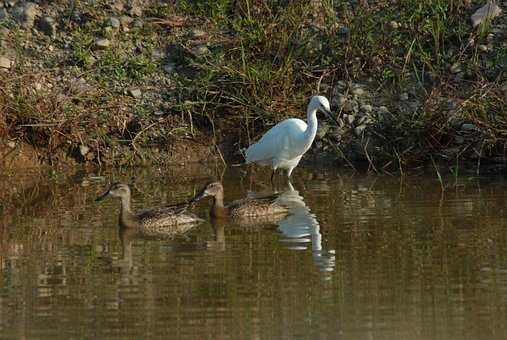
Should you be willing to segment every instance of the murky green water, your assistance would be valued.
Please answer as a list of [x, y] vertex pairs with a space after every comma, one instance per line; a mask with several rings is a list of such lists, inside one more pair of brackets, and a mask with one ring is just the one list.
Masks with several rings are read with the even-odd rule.
[[[507, 184], [503, 178], [449, 178], [447, 191], [442, 196], [440, 184], [435, 176], [412, 176], [401, 180], [395, 177], [356, 175], [332, 170], [297, 168], [293, 181], [294, 191], [281, 181], [277, 187], [294, 208], [294, 214], [276, 224], [240, 225], [207, 222], [176, 240], [149, 240], [118, 232], [117, 221], [119, 201], [109, 200], [98, 206], [93, 200], [113, 179], [132, 183], [135, 207], [147, 207], [185, 200], [219, 171], [211, 166], [204, 169], [146, 170], [135, 169], [123, 172], [59, 174], [13, 173], [0, 175], [0, 332], [2, 338], [143, 338], [154, 337], [191, 339], [507, 339]], [[259, 173], [254, 184], [235, 167], [224, 173], [226, 201], [246, 196], [248, 191], [269, 192], [261, 183], [269, 178], [267, 173]], [[198, 215], [207, 216], [208, 202], [203, 202], [197, 209]]]

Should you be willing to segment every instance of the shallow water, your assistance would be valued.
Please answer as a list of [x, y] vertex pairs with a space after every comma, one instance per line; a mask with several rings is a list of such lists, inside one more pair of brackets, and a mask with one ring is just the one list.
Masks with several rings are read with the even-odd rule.
[[[293, 209], [292, 215], [275, 223], [263, 221], [244, 224], [207, 221], [175, 240], [145, 239], [117, 231], [119, 201], [110, 200], [99, 205], [93, 201], [114, 179], [132, 183], [134, 206], [140, 208], [181, 201], [190, 197], [213, 176], [221, 175], [221, 169], [210, 168], [119, 170], [103, 173], [4, 173], [0, 175], [0, 330], [1, 338], [53, 338], [156, 337], [186, 339], [456, 339], [507, 339], [507, 238], [506, 181], [502, 178], [447, 178], [445, 193], [434, 174], [403, 177], [352, 174], [343, 170], [299, 167], [295, 172], [292, 190], [281, 178], [276, 188]], [[252, 177], [233, 167], [223, 173], [226, 201], [257, 193], [270, 193], [269, 174], [261, 172]], [[210, 202], [202, 202], [195, 212], [206, 217]]]

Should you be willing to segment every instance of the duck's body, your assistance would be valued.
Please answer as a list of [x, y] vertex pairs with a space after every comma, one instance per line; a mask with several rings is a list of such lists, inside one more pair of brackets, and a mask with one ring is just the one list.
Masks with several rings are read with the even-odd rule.
[[259, 218], [269, 216], [283, 216], [287, 215], [289, 211], [287, 207], [277, 202], [277, 195], [263, 196], [265, 197], [247, 198], [234, 201], [224, 206], [224, 195], [222, 183], [214, 182], [207, 185], [193, 200], [196, 201], [207, 196], [213, 196], [213, 205], [211, 211], [211, 216], [217, 218], [225, 218], [229, 217], [235, 219], [245, 219]]
[[121, 208], [119, 218], [119, 223], [122, 228], [136, 229], [145, 234], [151, 236], [174, 236], [178, 234], [183, 233], [192, 228], [203, 220], [193, 214], [187, 213], [186, 211], [190, 203], [183, 203], [175, 205], [163, 207], [158, 209], [144, 210], [133, 212], [131, 208], [131, 194], [128, 185], [120, 183], [114, 183], [111, 188], [97, 199], [98, 202], [110, 195], [114, 197], [121, 197]]

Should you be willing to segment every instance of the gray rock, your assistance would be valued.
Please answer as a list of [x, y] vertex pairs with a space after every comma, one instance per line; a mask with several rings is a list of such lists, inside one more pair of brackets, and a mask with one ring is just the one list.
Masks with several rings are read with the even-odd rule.
[[55, 37], [56, 36], [57, 26], [56, 22], [53, 17], [48, 16], [46, 16], [37, 21], [37, 29], [47, 35], [51, 37]]
[[402, 101], [406, 101], [410, 98], [409, 97], [408, 93], [404, 92], [402, 94], [401, 92], [399, 99]]
[[373, 109], [372, 105], [368, 104], [363, 104], [362, 106], [361, 104], [360, 110], [365, 113], [367, 113], [367, 114], [372, 112], [373, 110]]
[[141, 17], [143, 13], [142, 9], [139, 5], [135, 4], [132, 4], [130, 10], [129, 9], [129, 14], [132, 16]]
[[451, 73], [456, 74], [461, 72], [462, 71], [461, 66], [462, 65], [458, 62], [455, 62], [455, 63], [451, 65], [450, 70]]
[[192, 49], [192, 53], [196, 56], [202, 56], [208, 54], [210, 52], [208, 48], [204, 45], [200, 45]]
[[88, 146], [84, 145], [80, 145], [79, 148], [80, 153], [83, 157], [87, 155], [90, 150], [90, 148]]
[[18, 5], [14, 8], [13, 13], [14, 17], [21, 26], [27, 29], [34, 27], [35, 18], [39, 13], [39, 8], [37, 4], [30, 2], [28, 2], [23, 5]]
[[121, 25], [121, 23], [119, 19], [115, 17], [110, 17], [107, 24], [111, 27], [115, 29], [119, 29]]
[[366, 91], [361, 87], [355, 87], [352, 91], [351, 90], [352, 94], [358, 97], [364, 96], [366, 93]]
[[7, 11], [3, 8], [0, 8], [0, 20], [1, 20], [5, 19], [8, 15]]
[[343, 110], [346, 112], [351, 113], [357, 113], [358, 111], [359, 105], [357, 101], [353, 100], [347, 100], [343, 106]]
[[344, 115], [344, 117], [349, 125], [352, 125], [354, 123], [355, 119], [355, 115], [351, 114], [347, 115]]
[[394, 21], [390, 21], [389, 26], [394, 29], [398, 29], [400, 26], [398, 22]]
[[133, 97], [137, 99], [141, 97], [142, 95], [142, 93], [140, 89], [138, 88], [130, 88], [128, 91], [129, 94]]
[[144, 27], [144, 23], [143, 20], [139, 19], [135, 19], [137, 20], [134, 20], [133, 25], [134, 28], [142, 28]]
[[477, 131], [480, 129], [474, 124], [469, 123], [465, 123], [461, 125], [461, 130], [466, 131]]
[[478, 44], [478, 49], [483, 52], [487, 52], [489, 49], [487, 45], [481, 44], [479, 46]]
[[96, 49], [107, 49], [111, 44], [110, 40], [103, 38], [102, 38], [95, 40], [95, 41], [94, 45]]
[[390, 113], [389, 109], [385, 106], [380, 106], [379, 108], [378, 106], [377, 112], [380, 114], [388, 114]]
[[356, 136], [360, 137], [363, 133], [367, 126], [363, 124], [364, 125], [360, 125], [356, 127], [355, 126], [354, 132]]
[[197, 39], [205, 37], [207, 35], [205, 31], [198, 29], [192, 29], [191, 32], [191, 37]]
[[6, 69], [10, 69], [13, 63], [10, 59], [4, 56], [0, 56], [0, 68]]
[[499, 16], [502, 12], [502, 10], [497, 4], [490, 0], [488, 0], [487, 4], [477, 10], [471, 17], [472, 22], [474, 28], [484, 22], [493, 20], [495, 17]]
[[128, 28], [129, 26], [134, 20], [133, 18], [129, 16], [124, 15], [119, 18], [121, 24], [124, 28]]
[[348, 100], [346, 96], [342, 95], [339, 95], [336, 99], [336, 104], [341, 108], [343, 107]]

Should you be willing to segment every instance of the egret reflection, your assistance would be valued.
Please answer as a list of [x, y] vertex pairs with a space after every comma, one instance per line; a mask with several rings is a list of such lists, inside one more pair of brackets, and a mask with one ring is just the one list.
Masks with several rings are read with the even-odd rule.
[[325, 250], [322, 245], [322, 235], [320, 231], [320, 225], [316, 217], [311, 211], [304, 201], [303, 197], [294, 188], [290, 182], [288, 182], [289, 189], [283, 192], [278, 198], [279, 202], [289, 208], [289, 215], [285, 218], [277, 222], [278, 229], [284, 237], [280, 240], [285, 243], [288, 248], [296, 250], [306, 250], [310, 245], [316, 266], [322, 271], [330, 272], [334, 270], [335, 266], [335, 255], [334, 250]]

